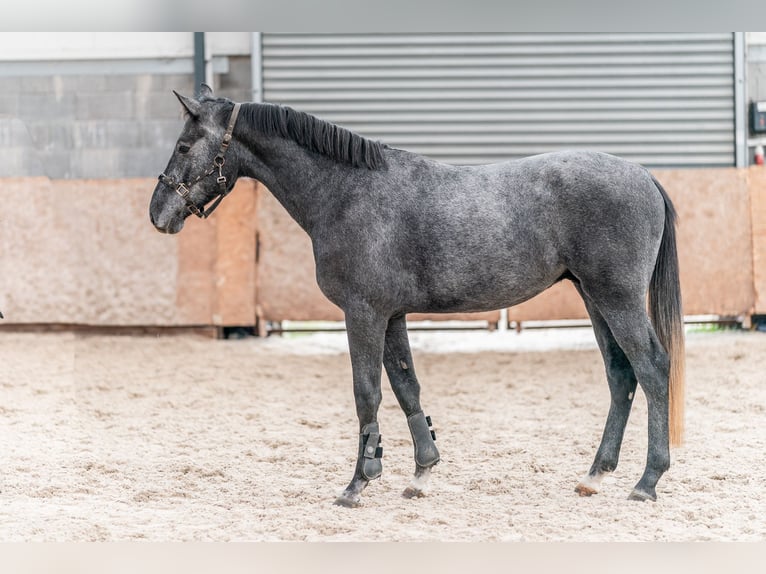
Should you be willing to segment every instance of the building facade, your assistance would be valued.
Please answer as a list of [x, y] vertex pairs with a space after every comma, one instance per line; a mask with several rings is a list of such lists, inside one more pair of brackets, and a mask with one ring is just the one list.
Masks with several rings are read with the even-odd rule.
[[[761, 137], [748, 131], [748, 101], [766, 99], [766, 33], [605, 34], [312, 34], [206, 33], [204, 57], [207, 79], [219, 94], [239, 101], [262, 100], [293, 106], [390, 144], [454, 163], [485, 163], [564, 148], [600, 149], [657, 168], [747, 166]], [[195, 46], [193, 33], [0, 33], [0, 77], [4, 87], [0, 99], [0, 176], [45, 176], [56, 179], [151, 177], [163, 169], [182, 124], [179, 107], [170, 90], [193, 94]]]

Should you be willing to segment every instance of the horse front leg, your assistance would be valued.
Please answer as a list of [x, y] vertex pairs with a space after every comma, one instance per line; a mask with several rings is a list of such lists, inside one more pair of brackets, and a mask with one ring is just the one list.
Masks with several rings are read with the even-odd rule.
[[431, 469], [440, 459], [439, 453], [434, 443], [435, 435], [430, 427], [430, 419], [424, 415], [420, 402], [420, 386], [416, 376], [407, 334], [405, 316], [399, 316], [389, 320], [385, 336], [385, 347], [383, 361], [392, 389], [407, 419], [414, 446], [415, 472], [412, 482], [403, 492], [404, 498], [412, 498], [424, 496]]
[[354, 396], [359, 424], [359, 439], [356, 465], [353, 477], [349, 484], [334, 503], [346, 507], [358, 507], [361, 503], [361, 493], [371, 480], [378, 478], [382, 472], [382, 455], [381, 438], [377, 415], [381, 399], [381, 370], [385, 332], [387, 320], [367, 307], [351, 311], [347, 310], [345, 318], [352, 366]]

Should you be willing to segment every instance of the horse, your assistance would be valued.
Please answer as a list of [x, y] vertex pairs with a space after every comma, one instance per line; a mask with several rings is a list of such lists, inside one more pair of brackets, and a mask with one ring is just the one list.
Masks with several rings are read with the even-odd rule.
[[574, 489], [582, 497], [598, 492], [603, 477], [615, 469], [637, 385], [644, 391], [648, 408], [648, 445], [645, 471], [627, 498], [656, 501], [656, 485], [670, 465], [670, 445], [681, 444], [683, 429], [684, 333], [675, 231], [676, 213], [667, 192], [646, 168], [603, 152], [573, 150], [547, 153], [505, 162], [473, 166], [450, 165], [375, 141], [291, 107], [268, 103], [238, 103], [216, 96], [204, 84], [195, 99], [175, 92], [186, 118], [175, 148], [153, 192], [149, 208], [150, 221], [160, 233], [179, 233], [190, 215], [206, 218], [230, 192], [239, 176], [261, 181], [312, 240], [318, 287], [344, 312], [359, 433], [353, 478], [334, 502], [340, 506], [359, 507], [363, 489], [382, 474], [381, 434], [377, 414], [381, 399], [382, 366], [407, 421], [414, 447], [415, 472], [402, 496], [423, 497], [432, 468], [441, 460], [431, 422], [424, 414], [407, 332], [406, 313], [481, 312], [519, 304], [560, 281], [571, 280], [585, 303], [605, 366], [611, 401], [601, 441], [591, 468]]

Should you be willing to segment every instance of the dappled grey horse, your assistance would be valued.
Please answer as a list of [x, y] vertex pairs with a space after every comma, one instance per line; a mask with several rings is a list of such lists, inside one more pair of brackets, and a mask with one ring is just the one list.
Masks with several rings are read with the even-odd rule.
[[243, 175], [261, 181], [312, 239], [317, 281], [324, 294], [344, 311], [353, 373], [353, 387], [359, 424], [359, 444], [354, 477], [335, 503], [357, 507], [362, 490], [382, 472], [380, 431], [377, 414], [381, 399], [381, 363], [385, 368], [395, 395], [406, 416], [414, 445], [415, 475], [404, 496], [422, 496], [431, 468], [440, 460], [429, 418], [424, 415], [405, 324], [406, 313], [477, 312], [512, 306], [530, 298], [564, 278], [572, 281], [585, 302], [605, 364], [612, 399], [602, 439], [590, 470], [574, 489], [581, 495], [595, 494], [604, 475], [615, 469], [637, 383], [644, 390], [648, 407], [648, 450], [645, 471], [629, 497], [638, 500], [656, 500], [656, 484], [670, 464], [669, 444], [681, 441], [684, 344], [673, 205], [662, 187], [644, 167], [602, 153], [577, 151], [544, 154], [515, 161], [471, 167], [449, 165], [372, 141], [332, 124], [287, 107], [260, 103], [237, 104], [214, 96], [206, 85], [197, 100], [177, 95], [188, 117], [175, 149], [150, 201], [150, 219], [164, 233], [179, 233], [190, 213], [206, 218]]

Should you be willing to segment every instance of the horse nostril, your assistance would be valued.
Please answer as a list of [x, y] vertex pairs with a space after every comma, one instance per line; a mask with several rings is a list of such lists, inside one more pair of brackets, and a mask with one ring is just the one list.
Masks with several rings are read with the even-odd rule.
[[153, 226], [154, 226], [156, 230], [162, 233], [167, 233], [167, 225], [163, 226], [158, 223], [153, 216], [150, 216], [151, 222]]
[[150, 212], [150, 219], [151, 223], [155, 228], [158, 231], [162, 233], [167, 233], [167, 231], [166, 226], [160, 226], [157, 221], [153, 213]]

